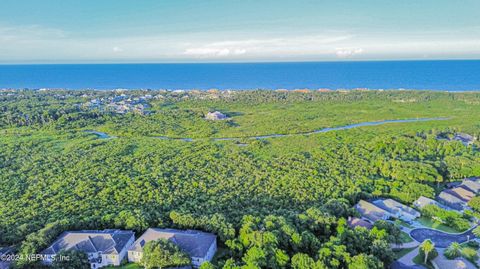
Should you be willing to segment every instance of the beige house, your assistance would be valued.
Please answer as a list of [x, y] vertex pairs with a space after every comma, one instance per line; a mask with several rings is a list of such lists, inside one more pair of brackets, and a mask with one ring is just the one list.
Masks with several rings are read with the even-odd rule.
[[372, 203], [368, 202], [364, 200], [360, 200], [355, 206], [355, 208], [362, 216], [362, 217], [367, 219], [373, 222], [380, 220], [385, 220], [392, 216], [391, 215], [391, 214], [385, 210], [379, 207]]
[[188, 254], [191, 258], [193, 267], [199, 268], [202, 263], [207, 261], [211, 261], [217, 249], [216, 235], [199, 231], [193, 230], [160, 229], [150, 228], [139, 238], [138, 238], [128, 251], [128, 260], [131, 262], [140, 262], [143, 256], [143, 248], [148, 242], [160, 239], [166, 239], [171, 241]]
[[467, 208], [467, 204], [474, 196], [475, 198], [475, 193], [472, 192], [466, 188], [465, 188], [461, 186], [454, 188], [445, 190], [441, 192], [438, 196], [438, 200], [449, 207], [450, 207], [457, 210], [462, 210]]

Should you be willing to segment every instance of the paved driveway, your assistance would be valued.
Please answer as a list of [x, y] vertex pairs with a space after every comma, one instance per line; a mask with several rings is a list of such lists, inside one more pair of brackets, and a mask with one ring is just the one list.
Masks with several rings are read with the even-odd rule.
[[461, 234], [451, 234], [443, 232], [436, 230], [425, 228], [420, 228], [418, 229], [413, 229], [410, 234], [410, 236], [419, 242], [423, 242], [426, 239], [430, 239], [434, 243], [436, 247], [445, 248], [449, 246], [452, 242], [456, 242], [461, 243], [465, 242], [469, 239], [475, 238], [471, 230], [468, 231]]

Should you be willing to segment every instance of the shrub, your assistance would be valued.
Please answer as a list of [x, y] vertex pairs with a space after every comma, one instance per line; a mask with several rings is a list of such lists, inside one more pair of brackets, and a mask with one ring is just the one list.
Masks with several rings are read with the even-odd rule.
[[479, 258], [476, 250], [472, 248], [468, 247], [466, 247], [462, 249], [462, 256], [467, 259], [474, 262]]
[[144, 267], [148, 269], [151, 268], [157, 268], [173, 267], [190, 265], [191, 261], [189, 257], [185, 252], [181, 251], [179, 247], [172, 242], [166, 239], [160, 239], [155, 241], [151, 241], [145, 244], [143, 256], [141, 262]]
[[449, 259], [454, 259], [461, 256], [462, 254], [462, 248], [460, 244], [456, 242], [454, 242], [445, 250], [444, 255]]
[[472, 248], [477, 249], [480, 247], [480, 244], [476, 241], [471, 240], [472, 241], [468, 241], [466, 244], [467, 246]]

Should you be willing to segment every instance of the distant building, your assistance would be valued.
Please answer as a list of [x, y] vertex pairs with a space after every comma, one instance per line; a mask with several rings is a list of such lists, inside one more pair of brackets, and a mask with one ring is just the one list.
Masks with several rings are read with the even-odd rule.
[[229, 118], [226, 115], [218, 111], [214, 111], [216, 112], [209, 112], [205, 117], [205, 119], [210, 120], [223, 120]]
[[134, 234], [132, 231], [118, 230], [84, 230], [82, 231], [68, 231], [63, 233], [51, 246], [44, 250], [41, 254], [46, 255], [46, 264], [51, 264], [58, 253], [63, 250], [75, 250], [83, 252], [87, 254], [92, 269], [113, 265], [114, 266], [119, 266], [122, 260], [126, 257], [128, 249], [134, 242]]
[[458, 133], [454, 136], [453, 140], [458, 141], [459, 141], [465, 145], [466, 146], [473, 144], [473, 143], [475, 140], [475, 138], [471, 135], [463, 133]]
[[417, 211], [411, 208], [392, 199], [380, 199], [373, 202], [375, 205], [389, 212], [393, 217], [406, 221], [411, 221], [415, 219], [416, 218], [420, 217], [420, 213]]
[[417, 200], [413, 202], [413, 204], [416, 208], [421, 209], [426, 206], [429, 205], [434, 205], [442, 208], [447, 209], [447, 207], [443, 205], [432, 199], [422, 196], [420, 196]]
[[353, 217], [349, 217], [347, 221], [348, 226], [352, 228], [359, 227], [363, 227], [369, 229], [373, 228], [373, 225], [369, 222], [366, 221], [359, 218]]
[[480, 182], [479, 182], [475, 180], [469, 179], [465, 179], [460, 186], [461, 187], [476, 194], [478, 194], [480, 191]]
[[475, 198], [475, 193], [472, 192], [461, 186], [452, 189], [448, 189], [441, 192], [438, 196], [438, 200], [444, 204], [454, 209], [458, 210], [462, 210], [466, 208], [467, 208], [467, 204], [474, 196]]
[[166, 239], [171, 241], [188, 254], [191, 258], [193, 266], [198, 268], [203, 263], [206, 261], [211, 261], [214, 255], [217, 250], [216, 235], [199, 231], [191, 230], [161, 229], [150, 228], [139, 238], [138, 238], [128, 251], [128, 260], [131, 262], [139, 262], [143, 256], [143, 248], [148, 242], [160, 239]]
[[355, 208], [362, 216], [363, 217], [373, 222], [380, 220], [385, 220], [389, 218], [391, 216], [390, 213], [383, 209], [371, 203], [364, 200], [360, 200], [355, 206]]

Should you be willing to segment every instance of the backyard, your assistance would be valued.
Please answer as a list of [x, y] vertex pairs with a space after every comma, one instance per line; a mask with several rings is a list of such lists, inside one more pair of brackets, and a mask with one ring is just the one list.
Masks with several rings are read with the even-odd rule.
[[425, 217], [421, 217], [416, 220], [425, 227], [436, 229], [444, 232], [451, 233], [460, 233], [464, 231], [460, 231], [448, 226], [440, 222], [432, 220], [433, 219]]

